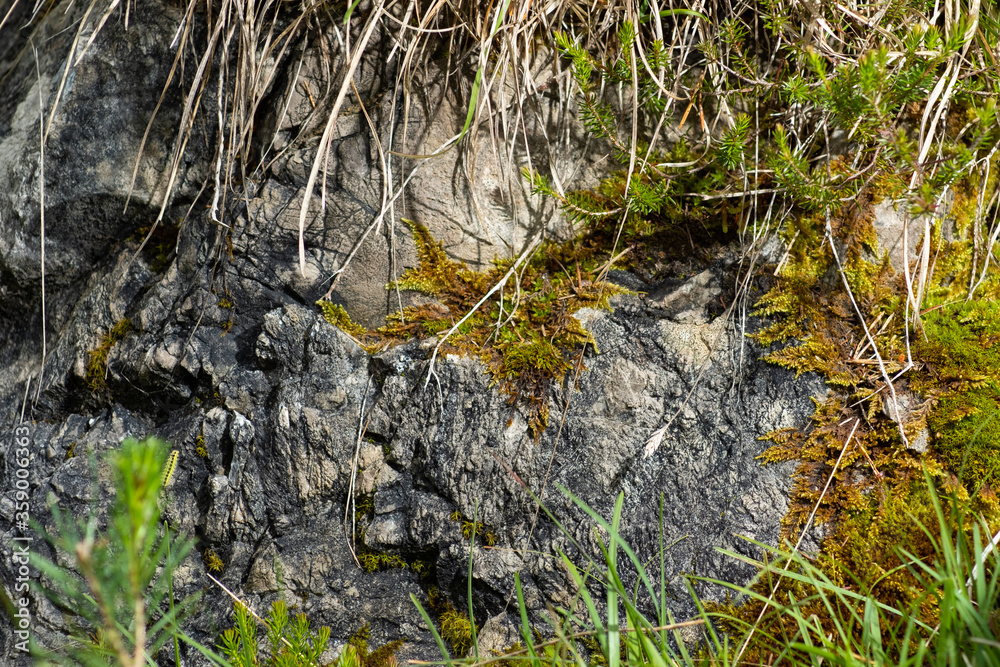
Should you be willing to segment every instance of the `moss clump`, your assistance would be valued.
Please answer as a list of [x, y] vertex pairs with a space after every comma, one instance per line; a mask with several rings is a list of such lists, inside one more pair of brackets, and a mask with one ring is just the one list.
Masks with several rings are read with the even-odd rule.
[[393, 568], [406, 569], [408, 564], [404, 559], [397, 555], [382, 553], [362, 548], [358, 554], [358, 560], [362, 568], [368, 572], [374, 572]]
[[[919, 564], [930, 564], [940, 557], [941, 525], [934, 503], [942, 502], [946, 531], [961, 532], [970, 539], [976, 522], [981, 518], [994, 527], [1000, 524], [1000, 506], [994, 493], [988, 490], [971, 497], [951, 474], [941, 471], [927, 477], [917, 474], [908, 482], [886, 485], [871, 493], [857, 495], [853, 503], [839, 512], [837, 521], [816, 558], [816, 564], [832, 585], [859, 596], [859, 606], [865, 598], [916, 614], [925, 625], [924, 629], [937, 627], [940, 618], [939, 595], [928, 589], [928, 581]], [[736, 633], [755, 623], [760, 629], [743, 658], [748, 665], [787, 649], [787, 637], [794, 637], [800, 628], [793, 616], [763, 604], [759, 599], [739, 605], [709, 605], [719, 616], [725, 628]], [[779, 580], [769, 576], [761, 578], [751, 588], [763, 598], [793, 604], [798, 607], [797, 618], [811, 618], [821, 624], [825, 633], [835, 631], [830, 617], [844, 619], [861, 612], [860, 608], [849, 609], [843, 604], [847, 597], [816, 596], [806, 577], [787, 576]], [[788, 568], [792, 576], [799, 573], [798, 566]], [[932, 498], [928, 481], [933, 485], [937, 499]], [[859, 623], [851, 631], [858, 634], [863, 631]], [[882, 627], [884, 633], [893, 633], [893, 627]]]
[[996, 386], [949, 396], [941, 401], [929, 424], [935, 435], [936, 448], [951, 469], [955, 470], [971, 489], [977, 489], [987, 486], [995, 489], [1000, 485], [1000, 393]]
[[[548, 387], [551, 382], [560, 381], [572, 366], [571, 358], [594, 340], [572, 314], [583, 308], [610, 308], [609, 297], [627, 291], [595, 277], [596, 261], [581, 258], [570, 245], [546, 244], [528, 259], [516, 285], [513, 279], [469, 316], [471, 311], [510, 270], [514, 260], [496, 261], [493, 268], [480, 272], [468, 270], [463, 263], [449, 260], [440, 243], [433, 240], [426, 228], [414, 221], [405, 221], [411, 228], [418, 246], [419, 266], [407, 270], [393, 287], [418, 290], [439, 300], [442, 306], [404, 309], [401, 314], [394, 314], [380, 332], [385, 336], [402, 340], [415, 336], [444, 334], [469, 315], [446, 342], [443, 351], [478, 355], [499, 387], [527, 410], [530, 429], [537, 435], [544, 429], [548, 418]], [[519, 293], [521, 297], [519, 304], [510, 295]], [[576, 266], [575, 276], [567, 267]]]
[[223, 572], [225, 564], [215, 551], [212, 549], [207, 549], [203, 554], [203, 560], [208, 571], [219, 573]]
[[97, 392], [106, 388], [106, 380], [108, 356], [112, 347], [134, 330], [132, 323], [128, 318], [122, 318], [102, 337], [99, 345], [88, 353], [86, 368], [86, 381], [92, 392]]
[[[973, 225], [961, 221], [966, 206], [935, 222], [927, 239], [937, 256], [925, 279], [919, 320], [906, 316], [907, 285], [874, 246], [867, 228], [873, 198], [863, 194], [850, 205], [840, 208], [830, 220], [829, 232], [838, 240], [839, 267], [819, 222], [803, 215], [787, 233], [788, 259], [775, 284], [758, 303], [758, 314], [776, 318], [755, 335], [763, 345], [790, 340], [788, 347], [767, 354], [768, 360], [797, 372], [820, 372], [835, 390], [817, 406], [808, 426], [766, 434], [773, 446], [760, 457], [767, 462], [798, 460], [783, 538], [795, 543], [811, 513], [826, 535], [817, 562], [832, 582], [900, 609], [915, 608], [921, 619], [933, 628], [938, 616], [924, 585], [904, 564], [900, 548], [930, 562], [939, 557], [922, 525], [934, 533], [939, 527], [924, 477], [925, 470], [939, 495], [953, 497], [960, 511], [951, 516], [980, 515], [993, 530], [1000, 522], [994, 489], [1000, 482], [1000, 452], [995, 445], [1000, 434], [1000, 309], [995, 305], [1000, 293], [995, 276], [987, 277], [976, 289], [976, 298], [966, 300], [976, 279], [969, 269], [976, 232]], [[778, 593], [801, 600], [810, 596], [806, 586], [782, 581]], [[762, 624], [772, 637], [795, 630], [776, 617]], [[892, 393], [905, 397], [906, 408], [897, 414], [890, 407]], [[825, 624], [832, 615], [818, 606], [811, 611]], [[753, 623], [761, 605], [749, 602], [747, 618]], [[776, 582], [770, 581], [759, 588], [768, 596]], [[952, 525], [949, 530], [970, 531], [972, 526]], [[886, 386], [885, 375], [892, 377], [892, 391]]]
[[195, 451], [198, 456], [202, 458], [207, 458], [208, 454], [205, 443], [204, 435], [200, 433], [196, 439], [195, 447]]
[[326, 321], [332, 325], [340, 329], [357, 340], [362, 340], [370, 334], [366, 328], [354, 322], [342, 306], [328, 301], [320, 300], [315, 303], [320, 309]]
[[467, 616], [459, 613], [455, 609], [450, 609], [442, 614], [439, 619], [442, 638], [451, 644], [457, 655], [464, 656], [472, 646], [472, 624]]
[[428, 592], [428, 600], [431, 610], [437, 614], [442, 638], [449, 643], [457, 656], [464, 656], [473, 645], [473, 631], [472, 624], [468, 616], [457, 611], [448, 599], [443, 596], [437, 588], [432, 587]]
[[367, 528], [374, 516], [375, 509], [373, 492], [358, 497], [355, 504], [355, 521], [356, 527], [354, 537], [357, 560], [362, 569], [369, 573], [393, 569], [409, 569], [422, 578], [426, 577], [432, 572], [432, 561], [424, 554], [412, 555], [408, 558], [401, 555], [378, 551], [367, 546], [364, 540]]
[[[926, 479], [915, 478], [910, 481], [885, 488], [882, 492], [859, 496], [846, 508], [820, 557], [820, 563], [836, 584], [874, 597], [899, 609], [910, 609], [914, 604], [921, 603], [920, 613], [925, 619], [936, 621], [937, 610], [926, 596], [926, 584], [914, 569], [906, 567], [913, 557], [925, 562], [932, 562], [937, 556], [934, 544], [940, 544], [940, 527]], [[931, 479], [938, 497], [952, 502], [951, 517], [962, 516], [965, 522], [952, 527], [970, 533], [974, 522], [979, 516], [995, 527], [1000, 519], [996, 495], [988, 490], [971, 497], [950, 473], [942, 471]], [[863, 578], [859, 582], [857, 573], [863, 573]]]
[[394, 667], [397, 663], [395, 654], [403, 644], [405, 640], [399, 639], [387, 643], [373, 650], [368, 649], [371, 633], [370, 624], [366, 624], [348, 639], [348, 646], [353, 648], [356, 653], [360, 667]]
[[444, 336], [460, 321], [465, 320], [442, 345], [442, 352], [475, 355], [482, 361], [500, 389], [526, 410], [529, 427], [537, 437], [545, 427], [548, 419], [548, 390], [550, 383], [561, 381], [588, 344], [593, 345], [593, 338], [573, 315], [582, 308], [610, 308], [610, 297], [629, 292], [598, 277], [600, 267], [593, 249], [576, 247], [573, 243], [544, 245], [525, 262], [515, 277], [473, 311], [474, 307], [507, 275], [515, 260], [497, 260], [493, 267], [480, 272], [468, 269], [463, 263], [451, 260], [422, 224], [404, 220], [413, 232], [420, 266], [407, 269], [399, 279], [387, 287], [418, 291], [436, 299], [440, 303], [406, 308], [388, 317], [386, 326], [371, 332], [353, 322], [341, 306], [322, 301], [318, 302], [326, 320], [353, 336], [369, 353], [415, 337]]
[[444, 250], [443, 244], [435, 240], [425, 226], [412, 220], [401, 219], [410, 228], [416, 246], [419, 266], [405, 270], [402, 276], [390, 286], [435, 296], [447, 295], [451, 299], [464, 302], [471, 298], [486, 292], [491, 285], [486, 274], [470, 270], [461, 262], [452, 261]]
[[481, 522], [469, 520], [457, 510], [450, 515], [451, 520], [460, 524], [462, 535], [465, 540], [472, 540], [474, 536], [478, 538], [482, 545], [489, 547], [495, 546], [498, 540], [497, 536], [492, 528]]
[[1000, 350], [1000, 306], [996, 301], [977, 300], [969, 302], [946, 304], [926, 316], [924, 323], [926, 339], [919, 341], [918, 347], [929, 377], [923, 379], [922, 390], [938, 401], [928, 420], [928, 425], [934, 436], [936, 449], [948, 466], [957, 473], [970, 491], [974, 492], [984, 486], [1000, 489]]

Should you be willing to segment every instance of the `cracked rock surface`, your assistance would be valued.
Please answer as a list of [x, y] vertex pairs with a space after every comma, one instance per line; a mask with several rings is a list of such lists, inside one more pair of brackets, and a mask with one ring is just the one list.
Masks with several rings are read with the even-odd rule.
[[[297, 278], [297, 212], [314, 147], [291, 150], [255, 183], [245, 205], [231, 209], [231, 232], [212, 223], [198, 194], [211, 154], [189, 152], [167, 219], [195, 211], [174, 231], [166, 263], [136, 249], [158, 206], [157, 176], [171, 149], [177, 118], [168, 111], [153, 129], [128, 212], [122, 214], [139, 142], [166, 76], [176, 10], [147, 3], [128, 33], [109, 25], [75, 73], [46, 153], [46, 321], [42, 341], [37, 95], [51, 96], [63, 62], [55, 55], [15, 69], [0, 98], [0, 446], [0, 546], [9, 554], [19, 532], [15, 526], [13, 434], [22, 417], [31, 431], [30, 486], [32, 518], [51, 530], [50, 503], [71, 514], [105, 519], [112, 492], [109, 470], [90, 465], [128, 436], [159, 435], [181, 453], [165, 506], [165, 519], [199, 541], [174, 581], [177, 595], [205, 592], [188, 626], [195, 639], [211, 645], [233, 621], [229, 596], [210, 583], [201, 555], [211, 549], [225, 562], [221, 581], [261, 613], [280, 597], [331, 631], [333, 650], [370, 622], [373, 646], [404, 637], [399, 659], [440, 657], [410, 594], [425, 602], [433, 585], [464, 610], [470, 546], [474, 553], [473, 605], [485, 644], [498, 648], [514, 642], [513, 574], [519, 573], [533, 620], [540, 625], [547, 606], [568, 604], [574, 592], [557, 554], [599, 556], [600, 532], [560, 486], [606, 517], [623, 493], [623, 534], [641, 557], [654, 558], [663, 532], [669, 601], [676, 619], [693, 614], [684, 574], [745, 581], [752, 573], [716, 549], [749, 552], [748, 538], [774, 544], [787, 506], [791, 464], [760, 466], [764, 432], [801, 424], [813, 409], [807, 397], [823, 388], [760, 361], [761, 351], [716, 307], [733, 270], [730, 251], [689, 279], [648, 286], [625, 274], [618, 279], [648, 295], [615, 297], [613, 310], [578, 313], [598, 345], [584, 357], [585, 370], [551, 391], [549, 427], [536, 440], [519, 409], [495, 389], [477, 360], [452, 356], [438, 359], [427, 383], [432, 341], [412, 341], [372, 357], [321, 317], [313, 305], [378, 213], [383, 191], [377, 155], [358, 111], [338, 122], [328, 206], [306, 230], [308, 275]], [[423, 171], [413, 210], [453, 255], [477, 266], [504, 252], [501, 233], [512, 228], [514, 246], [536, 227], [558, 224], [505, 194], [498, 163], [471, 182], [450, 162]], [[414, 249], [398, 220], [385, 220], [361, 248], [332, 295], [364, 324], [378, 324], [396, 300], [383, 286], [415, 261]], [[465, 114], [432, 71], [409, 123], [422, 145], [431, 145]], [[31, 602], [35, 638], [54, 646], [68, 629], [61, 610], [39, 596]], [[363, 91], [377, 97], [394, 79], [377, 40], [357, 79]], [[135, 329], [111, 345], [98, 389], [88, 371], [89, 355], [122, 317]], [[354, 560], [360, 552], [389, 554], [422, 566], [366, 572]], [[303, 99], [296, 99], [278, 129], [287, 142], [306, 123]], [[561, 137], [556, 101], [526, 125]], [[464, 539], [462, 521], [475, 517], [491, 531], [495, 544]], [[0, 624], [0, 664], [18, 663], [10, 624]], [[391, 94], [370, 108], [378, 128], [388, 130]], [[64, 21], [54, 11], [44, 24], [58, 52]], [[0, 583], [11, 597], [16, 572], [7, 558], [0, 561]], [[653, 456], [642, 457], [647, 439], [669, 421], [671, 425]], [[580, 148], [572, 171], [585, 179], [591, 158]], [[540, 496], [566, 532], [537, 510], [529, 491]], [[31, 548], [66, 564], [38, 538]], [[368, 497], [370, 512], [356, 509]]]

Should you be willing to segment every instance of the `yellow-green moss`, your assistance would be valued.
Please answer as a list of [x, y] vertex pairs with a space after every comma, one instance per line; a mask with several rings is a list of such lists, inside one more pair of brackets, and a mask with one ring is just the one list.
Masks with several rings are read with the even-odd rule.
[[209, 572], [214, 572], [219, 573], [223, 572], [225, 564], [215, 551], [212, 549], [207, 549], [203, 554], [203, 559], [206, 567]]
[[134, 330], [131, 321], [127, 318], [122, 318], [103, 336], [98, 346], [89, 352], [86, 365], [86, 381], [91, 391], [96, 392], [106, 389], [106, 379], [108, 356], [112, 347]]
[[371, 635], [370, 624], [366, 624], [348, 639], [348, 646], [354, 649], [357, 655], [359, 667], [394, 667], [397, 663], [395, 655], [405, 640], [399, 639], [387, 643], [373, 650], [369, 650], [370, 633]]
[[[595, 276], [599, 267], [592, 249], [582, 251], [567, 244], [546, 243], [519, 270], [520, 285], [513, 279], [488, 299], [447, 339], [442, 352], [475, 355], [484, 363], [495, 384], [526, 410], [529, 426], [536, 437], [545, 428], [548, 418], [548, 385], [561, 381], [588, 344], [593, 345], [593, 338], [572, 315], [583, 307], [610, 309], [610, 297], [628, 291]], [[326, 320], [351, 335], [370, 352], [411, 338], [443, 335], [470, 312], [508, 272], [514, 260], [497, 260], [492, 267], [478, 272], [447, 256], [441, 243], [433, 239], [424, 225], [404, 219], [413, 233], [420, 265], [407, 269], [400, 278], [386, 287], [417, 291], [435, 298], [439, 303], [406, 308], [389, 316], [385, 326], [372, 332], [354, 323], [342, 307], [325, 301], [318, 302]], [[515, 309], [512, 295], [517, 293], [521, 296]]]
[[358, 554], [358, 560], [364, 570], [368, 572], [374, 572], [393, 568], [406, 569], [408, 563], [400, 556], [367, 550], [361, 550]]
[[[833, 585], [862, 596], [869, 596], [896, 609], [915, 611], [927, 628], [938, 624], [937, 596], [930, 594], [913, 561], [929, 563], [941, 555], [934, 548], [940, 541], [941, 527], [925, 478], [919, 470], [906, 481], [878, 486], [869, 493], [855, 493], [839, 512], [837, 520], [815, 562]], [[739, 619], [736, 623], [722, 620], [723, 628], [736, 632], [750, 624], [758, 624], [759, 630], [743, 657], [748, 665], [769, 654], [779, 653], [788, 646], [782, 639], [795, 634], [797, 628], [791, 615], [779, 613], [769, 607], [761, 617], [763, 606], [758, 599], [739, 604], [708, 605], [721, 619]], [[945, 517], [964, 517], [961, 524], [947, 527], [971, 535], [974, 521], [983, 518], [992, 531], [1000, 525], [1000, 506], [993, 491], [985, 490], [971, 498], [950, 474], [940, 471], [931, 477], [939, 502], [945, 503]], [[830, 619], [832, 614], [844, 618], [856, 610], [828, 608], [805, 581], [791, 577], [763, 577], [751, 587], [756, 593], [779, 602], [798, 602], [802, 617], [809, 618], [831, 632], [837, 631]], [[844, 599], [827, 596], [826, 601], [839, 607]]]
[[937, 397], [938, 403], [927, 422], [934, 437], [936, 450], [952, 470], [974, 491], [985, 485], [1000, 489], [1000, 351], [1000, 305], [995, 301], [976, 300], [971, 302], [947, 305], [929, 314], [924, 321], [926, 338], [918, 343], [920, 355], [932, 377], [923, 381], [925, 392]]
[[451, 520], [460, 524], [462, 535], [465, 540], [472, 540], [473, 536], [478, 537], [482, 544], [488, 547], [492, 547], [496, 545], [498, 539], [493, 529], [485, 524], [481, 522], [469, 520], [457, 510], [450, 515]]
[[[833, 582], [904, 610], [923, 600], [920, 617], [933, 627], [937, 611], [925, 601], [926, 589], [903, 565], [898, 549], [904, 548], [920, 558], [936, 558], [923, 525], [933, 533], [939, 528], [924, 478], [926, 470], [941, 497], [952, 496], [969, 516], [982, 516], [995, 529], [1000, 523], [994, 489], [1000, 480], [1000, 372], [1000, 286], [990, 275], [971, 302], [965, 300], [970, 285], [973, 229], [967, 195], [959, 194], [957, 209], [931, 229], [934, 265], [926, 284], [920, 328], [911, 329], [909, 353], [904, 336], [906, 285], [873, 244], [870, 222], [872, 197], [864, 192], [854, 203], [836, 209], [830, 223], [853, 298], [867, 323], [887, 372], [895, 377], [912, 357], [914, 364], [894, 382], [894, 390], [910, 395], [904, 430], [911, 445], [917, 438], [930, 446], [925, 454], [903, 446], [898, 424], [888, 417], [889, 392], [824, 235], [825, 220], [802, 217], [789, 237], [788, 262], [758, 305], [758, 315], [775, 318], [754, 336], [765, 346], [789, 340], [789, 346], [769, 353], [765, 359], [796, 372], [818, 372], [834, 388], [827, 400], [818, 401], [810, 424], [765, 435], [774, 444], [760, 457], [766, 462], [799, 461], [781, 536], [794, 543], [815, 507], [814, 523], [826, 532], [817, 562]], [[803, 599], [810, 593], [801, 583], [786, 581], [777, 593]], [[729, 611], [753, 623], [762, 607], [754, 601]], [[784, 619], [768, 616], [761, 625], [767, 635], [781, 636]], [[829, 613], [817, 605], [813, 612], [822, 623], [828, 622]], [[774, 582], [761, 582], [758, 589], [768, 595]], [[946, 236], [941, 225], [950, 225], [955, 231]], [[841, 460], [831, 479], [833, 464]]]
[[321, 300], [316, 302], [327, 322], [348, 334], [357, 339], [362, 339], [369, 333], [366, 328], [354, 322], [342, 306], [328, 301]]
[[364, 539], [367, 526], [373, 518], [375, 509], [373, 492], [357, 497], [355, 504], [355, 528], [354, 541], [357, 551], [356, 556], [362, 569], [369, 573], [393, 569], [409, 569], [423, 578], [429, 575], [432, 569], [432, 564], [425, 555], [417, 554], [408, 558], [401, 555], [383, 552], [372, 549], [366, 545]]
[[460, 613], [453, 609], [449, 609], [442, 614], [439, 619], [442, 638], [451, 644], [457, 655], [464, 656], [472, 646], [472, 625], [467, 615]]
[[428, 600], [431, 610], [437, 614], [442, 638], [450, 644], [456, 656], [460, 657], [465, 655], [472, 646], [473, 640], [472, 623], [466, 614], [458, 612], [452, 604], [437, 589], [433, 587], [428, 590]]
[[[991, 323], [974, 333], [961, 319], [945, 337], [934, 316], [955, 320], [946, 303], [999, 300], [995, 269], [974, 295], [969, 290], [998, 248], [986, 246], [996, 217], [997, 119], [995, 103], [985, 92], [997, 88], [996, 72], [972, 65], [955, 88], [949, 112], [936, 130], [933, 155], [921, 155], [921, 112], [939, 74], [940, 53], [962, 47], [956, 37], [926, 26], [924, 5], [892, 3], [876, 20], [903, 57], [897, 57], [844, 16], [826, 14], [839, 40], [835, 59], [802, 34], [801, 17], [768, 3], [768, 12], [748, 12], [761, 25], [733, 16], [719, 25], [726, 53], [710, 42], [700, 46], [710, 60], [728, 60], [747, 108], [771, 109], [752, 119], [735, 113], [721, 137], [699, 144], [688, 159], [636, 161], [635, 155], [655, 155], [647, 128], [632, 126], [631, 137], [620, 135], [617, 109], [602, 96], [616, 86], [632, 87], [649, 118], [661, 117], [661, 84], [642, 71], [620, 66], [621, 52], [600, 62], [565, 35], [557, 35], [558, 49], [571, 60], [586, 128], [612, 144], [624, 169], [607, 177], [593, 194], [568, 196], [554, 190], [540, 174], [529, 174], [534, 190], [553, 197], [572, 219], [600, 226], [605, 215], [628, 244], [650, 244], [645, 235], [672, 229], [660, 216], [670, 209], [681, 220], [689, 203], [717, 234], [726, 232], [728, 215], [743, 232], [752, 224], [756, 242], [764, 225], [778, 221], [786, 248], [779, 271], [773, 265], [756, 275], [769, 291], [757, 304], [757, 316], [770, 318], [754, 337], [766, 350], [768, 360], [796, 373], [818, 372], [832, 388], [807, 424], [766, 435], [773, 444], [761, 459], [798, 462], [783, 537], [796, 541], [815, 506], [815, 521], [826, 535], [819, 558], [823, 571], [836, 579], [851, 570], [865, 586], [876, 586], [875, 599], [895, 600], [903, 610], [923, 591], [893, 570], [896, 546], [913, 547], [929, 558], [911, 519], [932, 517], [923, 475], [927, 470], [937, 491], [954, 490], [967, 506], [989, 496], [1000, 474], [1000, 458], [987, 443], [997, 442], [998, 370], [982, 353], [991, 351], [998, 327]], [[908, 288], [878, 246], [872, 205], [888, 196], [900, 199], [911, 235], [920, 233], [924, 221], [934, 221], [922, 247], [930, 250], [916, 315], [907, 306]], [[796, 634], [784, 618], [756, 618], [761, 605], [751, 602], [745, 619], [759, 637], [772, 637], [778, 643]], [[741, 651], [744, 661], [769, 664], [788, 647], [779, 644], [769, 652]], [[815, 604], [799, 616], [831, 630], [830, 611]], [[766, 64], [753, 58], [749, 41], [774, 45]], [[806, 602], [816, 591], [787, 581], [783, 590]], [[946, 187], [956, 195], [943, 225], [939, 219]], [[904, 398], [903, 424], [895, 423], [901, 412], [887, 409], [895, 392]], [[681, 163], [688, 175], [671, 170], [670, 162]], [[770, 595], [769, 582], [761, 582], [758, 592]], [[848, 140], [831, 142], [836, 133]]]
[[485, 293], [489, 288], [488, 277], [485, 273], [469, 270], [463, 262], [452, 261], [444, 250], [443, 244], [435, 240], [425, 226], [412, 220], [401, 219], [411, 230], [416, 247], [419, 263], [418, 267], [406, 269], [398, 280], [390, 284], [388, 288], [414, 291], [436, 296], [447, 295], [453, 299], [463, 301], [475, 295]]
[[208, 453], [205, 445], [204, 434], [199, 434], [196, 440], [196, 444], [195, 451], [198, 456], [202, 458], [208, 458]]

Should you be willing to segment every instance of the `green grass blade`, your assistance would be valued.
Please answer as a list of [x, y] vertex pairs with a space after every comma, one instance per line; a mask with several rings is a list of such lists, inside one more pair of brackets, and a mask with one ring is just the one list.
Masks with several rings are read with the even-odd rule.
[[410, 596], [418, 611], [424, 620], [428, 627], [443, 656], [445, 662], [449, 667], [453, 667], [453, 663], [448, 649], [436, 628], [434, 623], [415, 595], [411, 592]]
[[472, 587], [475, 543], [478, 525], [478, 501], [474, 509], [472, 533], [469, 545], [469, 556], [467, 578], [467, 593], [468, 613], [475, 659], [475, 662], [479, 662], [478, 640], [477, 635], [476, 624], [474, 618]]
[[[607, 654], [609, 667], [620, 667], [620, 657], [619, 599], [615, 585], [608, 585], [607, 590]], [[615, 503], [612, 524], [609, 531], [610, 537], [606, 558], [609, 573], [613, 579], [617, 581], [617, 550], [618, 542], [617, 538], [623, 504], [623, 494], [619, 493]]]
[[527, 652], [530, 658], [531, 667], [541, 667], [541, 662], [538, 657], [533, 644], [533, 638], [525, 604], [519, 573], [515, 573], [514, 578], [519, 610], [521, 619], [521, 630]]

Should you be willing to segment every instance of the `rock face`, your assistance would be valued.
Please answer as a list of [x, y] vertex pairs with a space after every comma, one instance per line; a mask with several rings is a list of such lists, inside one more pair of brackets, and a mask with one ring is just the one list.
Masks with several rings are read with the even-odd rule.
[[[166, 109], [151, 131], [128, 212], [122, 214], [138, 146], [174, 55], [168, 43], [179, 16], [174, 9], [145, 2], [128, 32], [109, 24], [71, 75], [45, 153], [45, 336], [43, 345], [38, 97], [52, 101], [68, 46], [59, 31], [73, 19], [53, 10], [41, 30], [56, 37], [38, 66], [13, 65], [0, 102], [0, 401], [3, 489], [15, 489], [16, 471], [11, 445], [22, 416], [33, 444], [29, 468], [32, 518], [51, 529], [48, 503], [81, 516], [107, 509], [111, 488], [106, 470], [95, 487], [87, 454], [103, 455], [128, 435], [157, 434], [181, 453], [165, 510], [167, 519], [199, 542], [174, 582], [178, 594], [206, 591], [189, 627], [194, 638], [211, 645], [232, 622], [230, 598], [209, 582], [200, 554], [212, 549], [226, 564], [220, 580], [260, 612], [281, 597], [306, 613], [315, 625], [330, 625], [336, 648], [368, 622], [374, 644], [405, 637], [399, 658], [436, 658], [437, 650], [409, 595], [425, 601], [432, 585], [464, 609], [470, 546], [461, 525], [476, 516], [496, 541], [474, 545], [473, 602], [478, 623], [490, 622], [484, 641], [499, 647], [513, 642], [513, 573], [520, 573], [531, 614], [541, 624], [547, 605], [566, 605], [573, 591], [556, 555], [599, 556], [598, 530], [557, 486], [565, 487], [605, 517], [624, 493], [623, 534], [645, 559], [658, 553], [661, 498], [670, 604], [677, 618], [692, 614], [684, 573], [741, 581], [752, 574], [714, 549], [748, 550], [740, 536], [774, 543], [785, 511], [790, 468], [757, 464], [766, 431], [800, 424], [812, 409], [806, 396], [821, 389], [759, 361], [759, 351], [717, 306], [732, 267], [722, 258], [693, 278], [648, 287], [625, 275], [619, 279], [650, 296], [617, 297], [614, 311], [581, 313], [601, 352], [584, 357], [585, 370], [552, 391], [550, 426], [535, 440], [519, 410], [493, 388], [478, 361], [454, 357], [438, 359], [428, 382], [431, 343], [415, 341], [371, 357], [312, 307], [381, 210], [383, 173], [359, 108], [343, 116], [332, 153], [327, 206], [306, 229], [308, 277], [297, 277], [297, 216], [313, 148], [293, 140], [309, 123], [301, 90], [292, 96], [287, 117], [267, 109], [283, 155], [228, 213], [229, 230], [212, 223], [198, 194], [212, 156], [196, 146], [188, 152], [166, 220], [177, 220], [157, 253], [136, 251], [159, 206], [158, 177], [170, 152], [179, 111]], [[518, 248], [528, 232], [555, 223], [483, 150], [479, 180], [462, 176], [469, 155], [426, 163], [407, 204], [455, 256], [476, 264]], [[413, 247], [396, 218], [387, 215], [368, 235], [332, 295], [360, 320], [376, 324], [395, 303], [383, 286], [415, 261]], [[431, 71], [404, 130], [424, 148], [461, 125], [462, 105]], [[391, 39], [383, 35], [356, 76], [379, 133], [405, 133], [389, 91], [396, 66], [385, 62]], [[60, 610], [37, 595], [32, 602], [32, 632], [43, 645], [55, 645], [68, 625]], [[547, 164], [585, 182], [597, 160], [578, 148], [551, 148]], [[524, 123], [534, 135], [583, 137], [578, 125], [563, 133], [554, 100]], [[424, 575], [409, 567], [369, 573], [358, 567], [356, 553], [385, 553], [424, 564]], [[6, 554], [16, 544], [15, 504], [6, 494], [0, 502], [0, 541]], [[0, 663], [20, 661], [10, 624], [0, 624]], [[642, 458], [646, 439], [667, 422], [672, 423], [655, 455]], [[2, 560], [0, 582], [11, 597], [18, 572], [8, 559]], [[134, 330], [112, 341], [106, 334], [125, 317]], [[537, 509], [531, 494], [540, 496], [566, 532]], [[353, 477], [354, 501], [371, 498], [370, 512], [347, 506]], [[318, 68], [318, 51], [305, 50], [304, 68]], [[94, 367], [92, 352], [105, 345], [108, 363]], [[38, 538], [31, 549], [56, 557]], [[212, 136], [212, 110], [202, 131]]]

